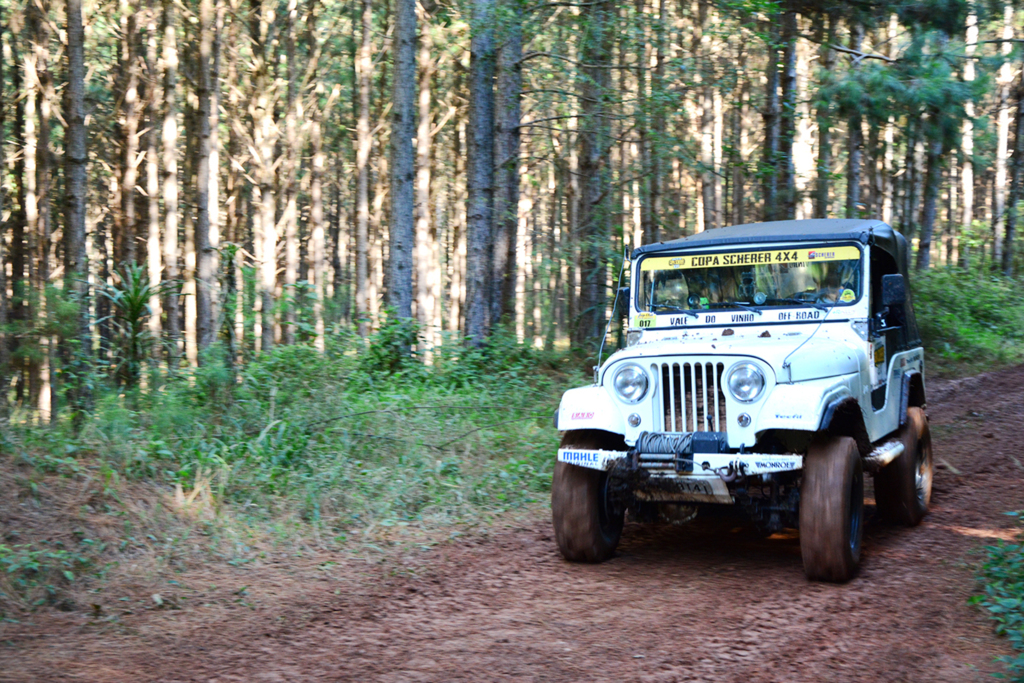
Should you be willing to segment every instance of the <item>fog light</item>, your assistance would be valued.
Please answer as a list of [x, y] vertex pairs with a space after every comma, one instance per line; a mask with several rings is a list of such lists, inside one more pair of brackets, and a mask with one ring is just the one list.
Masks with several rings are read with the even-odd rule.
[[641, 418], [638, 413], [634, 413], [629, 415], [627, 419], [628, 423], [631, 427], [638, 427], [641, 423]]
[[750, 426], [751, 422], [751, 418], [749, 414], [745, 413], [741, 413], [737, 419], [739, 426], [745, 428]]

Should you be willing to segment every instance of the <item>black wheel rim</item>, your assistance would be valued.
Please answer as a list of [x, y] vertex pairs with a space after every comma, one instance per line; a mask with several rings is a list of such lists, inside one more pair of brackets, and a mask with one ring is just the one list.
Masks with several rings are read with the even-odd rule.
[[856, 554], [859, 550], [861, 539], [861, 530], [863, 511], [863, 473], [858, 471], [854, 475], [851, 487], [850, 495], [848, 516], [849, 522], [849, 542], [851, 553]]

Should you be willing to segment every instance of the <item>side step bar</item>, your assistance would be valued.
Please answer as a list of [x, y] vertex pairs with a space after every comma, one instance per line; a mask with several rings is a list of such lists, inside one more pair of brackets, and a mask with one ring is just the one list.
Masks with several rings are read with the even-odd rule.
[[864, 470], [873, 473], [878, 471], [895, 460], [904, 452], [905, 448], [901, 440], [891, 440], [882, 443], [875, 447], [873, 451], [864, 459], [863, 464]]

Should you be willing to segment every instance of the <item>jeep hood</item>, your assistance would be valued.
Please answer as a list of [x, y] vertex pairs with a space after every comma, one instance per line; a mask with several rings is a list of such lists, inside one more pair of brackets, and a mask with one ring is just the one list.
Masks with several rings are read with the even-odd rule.
[[[632, 359], [652, 359], [665, 356], [718, 356], [728, 363], [728, 358], [746, 357], [760, 359], [772, 367], [777, 383], [806, 381], [853, 373], [860, 369], [859, 350], [845, 341], [815, 335], [811, 338], [812, 331], [787, 334], [783, 336], [765, 338], [747, 335], [721, 336], [721, 330], [716, 330], [714, 335], [704, 332], [685, 332], [679, 335], [639, 344], [619, 351], [612, 355], [602, 368], [602, 374], [613, 364]], [[789, 367], [782, 369], [788, 355]]]

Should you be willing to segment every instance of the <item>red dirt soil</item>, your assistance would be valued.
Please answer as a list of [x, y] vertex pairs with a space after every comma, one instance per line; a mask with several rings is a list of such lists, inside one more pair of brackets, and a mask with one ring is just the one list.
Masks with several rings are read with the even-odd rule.
[[[981, 611], [968, 605], [979, 548], [997, 538], [1012, 538], [1011, 520], [1001, 513], [1024, 507], [1024, 466], [1019, 437], [1024, 418], [1024, 366], [964, 380], [931, 383], [929, 409], [937, 467], [932, 511], [919, 528], [886, 527], [872, 514], [866, 527], [862, 571], [847, 585], [810, 584], [803, 576], [796, 533], [761, 540], [738, 518], [699, 519], [687, 527], [627, 525], [617, 558], [600, 565], [572, 565], [560, 559], [547, 519], [538, 514], [516, 527], [508, 526], [374, 566], [335, 556], [338, 566], [316, 569], [323, 555], [301, 566], [293, 561], [269, 561], [247, 568], [223, 567], [221, 589], [177, 575], [180, 588], [165, 583], [164, 600], [181, 608], [128, 610], [113, 624], [90, 612], [43, 610], [18, 624], [0, 624], [0, 681], [296, 681], [319, 680], [442, 681], [460, 680], [643, 681], [983, 681], [1000, 668], [993, 657], [1010, 652]], [[107, 597], [102, 614], [119, 609], [115, 597]]]

